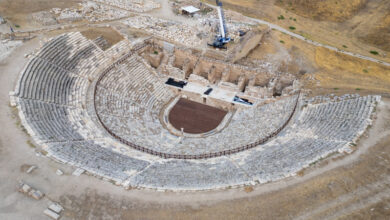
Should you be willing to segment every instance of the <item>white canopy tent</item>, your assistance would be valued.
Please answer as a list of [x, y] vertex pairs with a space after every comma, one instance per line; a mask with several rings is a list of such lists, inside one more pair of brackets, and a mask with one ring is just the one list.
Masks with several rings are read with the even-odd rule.
[[184, 14], [193, 14], [201, 10], [193, 6], [186, 6], [181, 8], [181, 12]]

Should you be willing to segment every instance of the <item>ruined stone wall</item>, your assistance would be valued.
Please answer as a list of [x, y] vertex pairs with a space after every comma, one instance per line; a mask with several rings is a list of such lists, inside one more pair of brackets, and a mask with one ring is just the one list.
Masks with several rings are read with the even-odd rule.
[[269, 32], [269, 28], [268, 30], [262, 31], [251, 31], [244, 36], [241, 40], [239, 44], [231, 51], [226, 60], [232, 63], [235, 63], [241, 59], [245, 58], [252, 50], [258, 46], [263, 39], [265, 34]]
[[184, 50], [176, 49], [174, 53], [175, 60], [174, 61], [174, 66], [181, 69], [184, 73], [185, 77], [183, 78], [188, 78], [190, 74], [192, 74], [193, 71], [198, 61], [199, 57], [193, 54], [191, 50]]
[[188, 99], [192, 101], [198, 102], [200, 103], [204, 103], [203, 101], [203, 97], [201, 96], [197, 93], [195, 93], [187, 91], [182, 90], [182, 95]]
[[199, 58], [199, 57], [193, 54], [191, 50], [185, 50], [175, 49], [174, 53], [175, 59], [175, 64], [174, 62], [175, 67], [181, 68], [187, 63], [189, 63], [192, 68], [194, 67], [197, 62]]
[[221, 108], [228, 111], [234, 109], [234, 106], [230, 103], [217, 99], [211, 98], [212, 97], [207, 97], [206, 100], [206, 104], [211, 106], [215, 106], [216, 107]]
[[212, 84], [217, 85], [224, 89], [240, 93], [245, 96], [259, 98], [263, 99], [292, 93], [294, 90], [293, 83], [296, 78], [292, 75], [288, 74], [278, 75], [266, 71], [263, 67], [255, 68], [237, 64], [230, 63], [225, 61], [203, 56], [200, 51], [179, 46], [168, 43], [155, 39], [148, 40], [149, 47], [144, 51], [142, 56], [147, 59], [151, 66], [157, 69], [158, 72], [179, 79], [198, 83], [206, 86]]
[[268, 85], [270, 80], [271, 80], [272, 76], [266, 73], [262, 72], [258, 73], [260, 74], [255, 75], [254, 82], [253, 86], [257, 86], [264, 87]]

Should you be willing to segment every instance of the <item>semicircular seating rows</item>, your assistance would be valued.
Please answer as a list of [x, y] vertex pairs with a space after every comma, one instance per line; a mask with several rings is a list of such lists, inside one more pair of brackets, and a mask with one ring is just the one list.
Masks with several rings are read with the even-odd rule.
[[[376, 104], [380, 100], [380, 96], [350, 96], [336, 101], [328, 100], [318, 103], [308, 103], [306, 98], [295, 96], [285, 97], [268, 104], [242, 110], [235, 113], [227, 127], [219, 133], [203, 138], [186, 138], [179, 141], [163, 128], [159, 120], [159, 114], [164, 105], [176, 95], [166, 88], [158, 73], [152, 72], [131, 47], [130, 43], [125, 40], [104, 51], [79, 33], [75, 32], [61, 35], [50, 40], [30, 60], [21, 74], [15, 90], [16, 101], [20, 117], [25, 128], [38, 144], [42, 145], [48, 156], [61, 162], [85, 169], [92, 174], [112, 180], [124, 186], [177, 190], [197, 190], [218, 188], [277, 180], [292, 175], [312, 163], [334, 152], [345, 150], [363, 133], [371, 122], [370, 118]], [[95, 108], [103, 124], [114, 133], [127, 141], [159, 151], [170, 153], [191, 154], [224, 150], [251, 143], [268, 135], [283, 124], [294, 113], [288, 124], [277, 136], [258, 146], [238, 153], [213, 158], [197, 160], [166, 159], [135, 150], [117, 140], [107, 132], [93, 114], [88, 110], [90, 102], [88, 94], [95, 82], [104, 71], [105, 75], [96, 85]], [[124, 52], [128, 55], [119, 58]]]
[[185, 155], [194, 155], [205, 154], [229, 150], [253, 143], [270, 135], [279, 128], [289, 119], [293, 112], [298, 95], [285, 98], [274, 103], [238, 111], [232, 118], [228, 126], [223, 130], [214, 135], [201, 138], [190, 138], [180, 139], [170, 134], [168, 130], [164, 128], [159, 119], [159, 115], [166, 103], [175, 97], [173, 93], [166, 88], [162, 81], [149, 72], [142, 62], [140, 57], [133, 56], [112, 68], [97, 84], [96, 99], [96, 104], [97, 112], [102, 122], [110, 131], [129, 142], [133, 143], [158, 152], [162, 152], [170, 154], [174, 154], [178, 152]]

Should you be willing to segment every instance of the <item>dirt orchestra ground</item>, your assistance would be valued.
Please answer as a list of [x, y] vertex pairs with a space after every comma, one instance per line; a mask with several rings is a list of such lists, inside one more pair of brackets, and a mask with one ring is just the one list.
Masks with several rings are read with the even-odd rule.
[[212, 130], [218, 126], [223, 119], [227, 113], [226, 111], [210, 106], [199, 103], [185, 99], [181, 98], [175, 105], [171, 110], [169, 114], [169, 121], [176, 129], [181, 130], [182, 127], [186, 133], [190, 133], [195, 134], [204, 133]]

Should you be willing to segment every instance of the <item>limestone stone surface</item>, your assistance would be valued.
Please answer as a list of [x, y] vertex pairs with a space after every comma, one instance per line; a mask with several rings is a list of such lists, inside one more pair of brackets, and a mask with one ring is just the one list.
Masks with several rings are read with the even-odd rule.
[[[33, 55], [21, 73], [13, 95], [23, 125], [36, 142], [46, 150], [47, 156], [123, 186], [168, 190], [203, 190], [274, 181], [293, 175], [310, 164], [335, 152], [350, 152], [350, 145], [358, 139], [372, 122], [371, 120], [376, 104], [381, 101], [379, 96], [346, 95], [342, 96], [323, 96], [312, 98], [290, 94], [277, 99], [272, 98], [261, 104], [248, 108], [238, 109], [227, 126], [221, 132], [202, 138], [187, 138], [181, 139], [171, 134], [161, 125], [159, 115], [160, 109], [177, 95], [164, 84], [166, 77], [153, 70], [137, 52], [145, 48], [146, 41], [134, 44], [124, 40], [104, 51], [78, 32], [72, 32], [55, 37], [44, 44], [37, 53]], [[269, 136], [273, 134], [262, 143], [241, 151], [206, 159], [169, 159], [153, 154], [150, 149], [167, 153], [174, 153], [180, 155], [231, 150]], [[24, 191], [37, 198], [41, 198], [43, 193], [27, 187]]]

